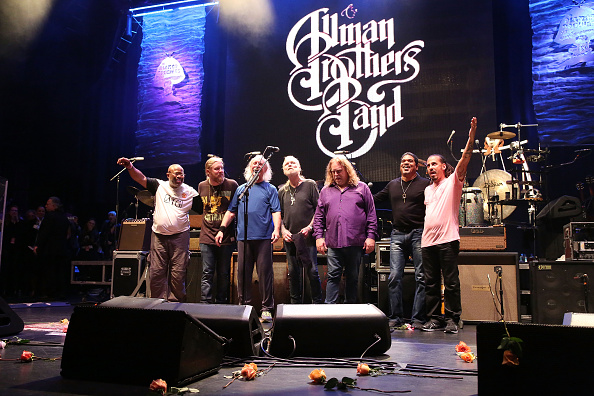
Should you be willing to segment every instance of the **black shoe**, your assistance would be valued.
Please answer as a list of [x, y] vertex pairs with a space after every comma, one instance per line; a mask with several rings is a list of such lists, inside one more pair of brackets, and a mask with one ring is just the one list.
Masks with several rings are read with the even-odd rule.
[[422, 330], [431, 332], [434, 331], [441, 331], [445, 328], [442, 322], [438, 320], [435, 319], [431, 319], [430, 321], [426, 323], [422, 326]]
[[447, 319], [446, 325], [444, 331], [445, 333], [449, 333], [454, 334], [458, 333], [458, 327], [456, 323], [453, 320], [449, 319], [448, 321]]
[[421, 330], [423, 328], [424, 324], [423, 322], [414, 320], [411, 324], [411, 327], [415, 330]]
[[389, 326], [390, 328], [394, 328], [402, 326], [402, 321], [398, 318], [396, 319], [389, 319]]

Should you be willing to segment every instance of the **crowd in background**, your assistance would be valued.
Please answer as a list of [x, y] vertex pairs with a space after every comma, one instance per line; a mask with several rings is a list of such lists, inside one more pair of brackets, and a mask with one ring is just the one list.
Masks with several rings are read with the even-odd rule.
[[[63, 212], [61, 204], [57, 204], [48, 211], [47, 206], [59, 198], [51, 197], [47, 204], [23, 211], [16, 205], [7, 205], [2, 236], [2, 251], [0, 273], [0, 295], [7, 298], [14, 297], [58, 298], [67, 296], [70, 277], [71, 261], [111, 260], [119, 232], [119, 227], [115, 212], [108, 212], [106, 220], [99, 222], [93, 217], [88, 218], [81, 228], [77, 215]], [[50, 239], [51, 251], [43, 248], [42, 239]], [[52, 285], [57, 276], [61, 281], [59, 288]], [[54, 219], [65, 219], [61, 227]], [[58, 216], [51, 216], [51, 225], [48, 219], [54, 211]], [[44, 227], [46, 232], [39, 236]]]

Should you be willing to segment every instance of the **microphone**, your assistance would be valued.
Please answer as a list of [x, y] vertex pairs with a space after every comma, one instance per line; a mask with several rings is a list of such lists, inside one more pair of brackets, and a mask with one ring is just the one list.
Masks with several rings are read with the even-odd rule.
[[450, 143], [451, 140], [455, 133], [455, 130], [452, 130], [451, 134], [450, 134], [448, 139], [447, 140], [446, 145]]
[[574, 152], [578, 153], [582, 153], [591, 151], [591, 149], [587, 148], [589, 149], [582, 149], [574, 150]]
[[261, 153], [260, 151], [251, 151], [253, 152], [249, 152], [244, 155], [244, 157], [252, 157], [258, 155], [262, 154]]
[[279, 150], [279, 148], [275, 146], [268, 146], [267, 145], [266, 150], [269, 150], [273, 152], [278, 152]]
[[350, 151], [344, 150], [340, 150], [342, 151], [334, 151], [333, 154], [337, 155], [341, 155], [350, 154]]
[[140, 161], [144, 160], [144, 157], [134, 157], [129, 159], [131, 161]]

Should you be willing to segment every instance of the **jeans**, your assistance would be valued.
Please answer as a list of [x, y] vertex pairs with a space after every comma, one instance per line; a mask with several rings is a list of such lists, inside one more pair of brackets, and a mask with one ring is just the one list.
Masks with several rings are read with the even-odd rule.
[[[201, 243], [200, 245], [203, 267], [201, 282], [201, 302], [209, 303], [226, 304], [229, 302], [230, 273], [230, 266], [232, 254], [234, 249], [234, 245], [223, 245], [219, 246]], [[216, 296], [213, 296], [214, 280], [216, 273]]]
[[362, 246], [352, 246], [341, 248], [328, 248], [327, 259], [327, 269], [326, 304], [337, 303], [339, 295], [340, 284], [343, 272], [344, 272], [346, 280], [345, 295], [345, 303], [356, 303], [358, 291], [358, 276], [360, 263], [363, 251]]
[[458, 324], [462, 310], [461, 304], [459, 272], [457, 264], [457, 260], [460, 244], [458, 240], [450, 242], [422, 248], [422, 259], [425, 272], [427, 317], [431, 319], [441, 320], [441, 277], [443, 274], [444, 284], [444, 311], [446, 319], [452, 319]]
[[[322, 291], [317, 264], [317, 252], [315, 244], [310, 243], [305, 246], [303, 252], [299, 252], [294, 242], [285, 242], [285, 248], [287, 255], [289, 277], [291, 304], [303, 304], [303, 295], [304, 287], [303, 270], [307, 274], [309, 281], [312, 300], [313, 303], [323, 303], [322, 296]], [[301, 254], [308, 256], [304, 260], [300, 259]]]
[[411, 322], [426, 322], [425, 297], [425, 278], [423, 270], [423, 265], [421, 247], [421, 240], [423, 229], [419, 228], [406, 233], [394, 229], [391, 234], [390, 255], [390, 274], [388, 280], [388, 290], [390, 306], [389, 314], [389, 318], [403, 321], [403, 285], [402, 281], [404, 273], [404, 269], [407, 258], [412, 255], [415, 272], [415, 292], [411, 316]]

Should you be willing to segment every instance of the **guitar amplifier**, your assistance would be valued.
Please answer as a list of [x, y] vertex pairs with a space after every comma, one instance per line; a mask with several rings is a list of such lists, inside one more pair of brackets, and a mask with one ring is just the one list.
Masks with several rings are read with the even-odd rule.
[[122, 222], [121, 231], [119, 241], [118, 250], [125, 251], [149, 251], [150, 249], [152, 220], [147, 218], [141, 219], [127, 219]]
[[504, 226], [495, 226], [491, 227], [460, 227], [460, 251], [491, 251], [506, 250], [506, 230]]

